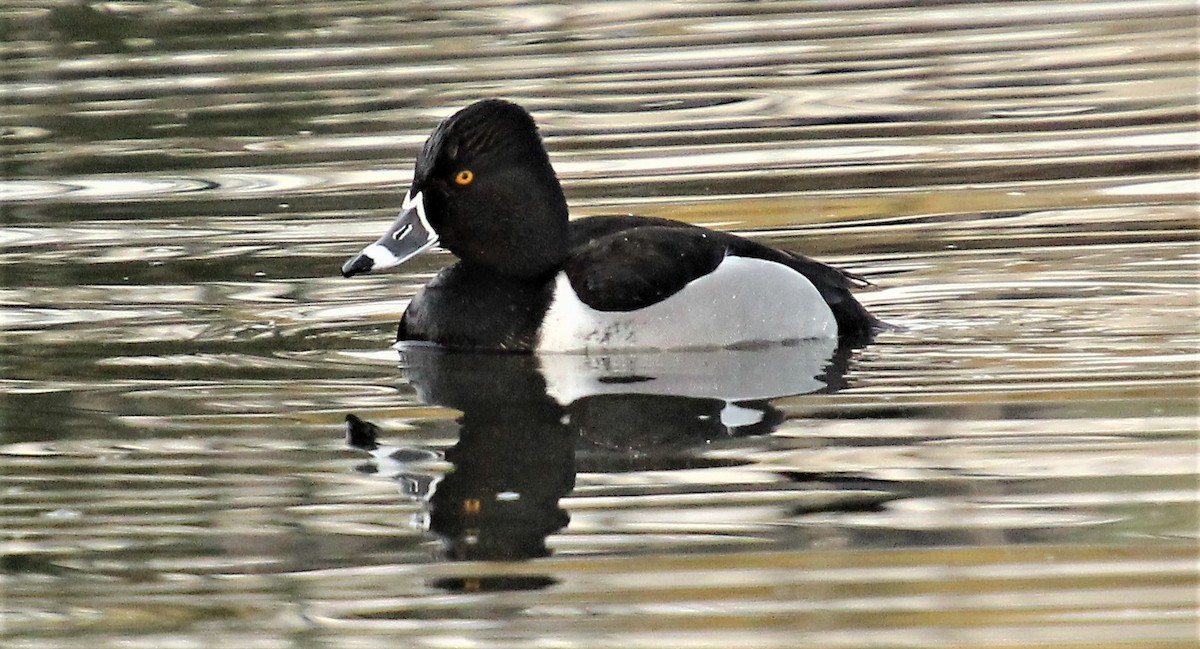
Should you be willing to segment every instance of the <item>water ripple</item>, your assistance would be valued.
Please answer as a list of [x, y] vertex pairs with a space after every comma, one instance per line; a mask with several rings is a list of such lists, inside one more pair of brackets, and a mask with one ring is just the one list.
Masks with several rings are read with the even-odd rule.
[[[25, 649], [217, 644], [264, 649], [297, 644], [459, 646], [757, 647], [1187, 645], [1195, 639], [1197, 276], [1196, 6], [1188, 1], [967, 3], [598, 3], [571, 5], [336, 3], [64, 3], [12, 0], [6, 4], [0, 135], [6, 170], [0, 182], [5, 425], [0, 451], [6, 639]], [[389, 347], [404, 306], [450, 257], [428, 254], [395, 274], [343, 280], [337, 266], [393, 219], [415, 158], [432, 125], [466, 103], [491, 94], [517, 99], [534, 111], [576, 215], [632, 211], [717, 227], [841, 265], [875, 282], [858, 296], [898, 330], [786, 376], [816, 392], [730, 402], [733, 362], [686, 373], [710, 392], [663, 392], [664, 373], [599, 358], [571, 385], [572, 358], [512, 378], [492, 356], [464, 364], [461, 385]], [[347, 412], [379, 425], [375, 446], [345, 444]], [[762, 358], [750, 356], [740, 388], [777, 385]], [[495, 560], [495, 548], [520, 547], [524, 561]], [[546, 410], [512, 420], [526, 396]], [[453, 386], [460, 402], [438, 405], [431, 395]], [[564, 405], [533, 390], [553, 379]], [[473, 410], [471, 398], [504, 406]]]

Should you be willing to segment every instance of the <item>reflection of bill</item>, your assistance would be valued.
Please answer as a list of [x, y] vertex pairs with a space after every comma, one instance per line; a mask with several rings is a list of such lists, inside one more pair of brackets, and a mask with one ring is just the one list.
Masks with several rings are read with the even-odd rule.
[[[377, 470], [397, 481], [406, 495], [428, 502], [428, 528], [442, 538], [445, 557], [454, 560], [513, 560], [548, 556], [547, 537], [566, 526], [570, 519], [558, 501], [574, 489], [576, 471], [607, 472], [665, 470], [719, 465], [729, 462], [700, 456], [693, 450], [718, 439], [769, 433], [783, 418], [768, 399], [839, 388], [849, 351], [836, 349], [834, 340], [748, 350], [716, 350], [703, 352], [587, 355], [468, 354], [421, 346], [402, 350], [406, 375], [423, 402], [460, 410], [458, 443], [441, 453], [424, 449], [381, 449], [378, 427], [348, 414], [350, 445], [373, 453]], [[509, 576], [501, 584], [478, 579], [462, 581], [475, 587], [519, 588], [549, 585], [548, 577], [515, 584]]]

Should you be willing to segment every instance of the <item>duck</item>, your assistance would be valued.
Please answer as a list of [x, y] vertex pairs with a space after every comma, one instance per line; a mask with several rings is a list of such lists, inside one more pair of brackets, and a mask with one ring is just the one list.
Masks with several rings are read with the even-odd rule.
[[484, 99], [468, 105], [436, 125], [416, 159], [413, 177], [398, 217], [381, 237], [344, 262], [340, 273], [346, 278], [393, 268], [438, 245], [457, 259], [441, 270], [410, 300], [399, 323], [396, 342], [458, 350], [563, 353], [736, 347], [825, 339], [861, 344], [885, 326], [856, 300], [851, 290], [869, 283], [853, 273], [734, 234], [666, 218], [631, 215], [601, 215], [570, 219], [566, 198], [532, 115], [520, 105], [503, 99]]

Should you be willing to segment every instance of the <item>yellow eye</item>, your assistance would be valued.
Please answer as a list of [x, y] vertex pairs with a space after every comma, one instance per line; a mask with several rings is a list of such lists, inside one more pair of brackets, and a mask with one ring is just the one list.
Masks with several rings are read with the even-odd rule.
[[454, 180], [456, 184], [464, 186], [470, 184], [474, 178], [474, 173], [470, 170], [465, 169], [460, 171], [455, 175]]

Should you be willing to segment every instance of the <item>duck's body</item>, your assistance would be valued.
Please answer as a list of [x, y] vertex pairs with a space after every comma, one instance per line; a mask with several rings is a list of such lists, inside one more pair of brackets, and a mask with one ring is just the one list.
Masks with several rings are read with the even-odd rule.
[[443, 270], [412, 300], [400, 324], [398, 340], [426, 341], [453, 348], [567, 352], [594, 349], [625, 349], [709, 347], [824, 337], [867, 336], [874, 321], [849, 293], [852, 278], [818, 262], [788, 254], [747, 239], [668, 220], [629, 216], [596, 216], [570, 223], [570, 247], [563, 265], [544, 276], [514, 279], [461, 261]]
[[632, 216], [597, 216], [568, 222], [565, 200], [530, 116], [514, 104], [491, 100], [474, 104], [443, 122], [426, 143], [401, 217], [387, 234], [342, 267], [346, 276], [395, 265], [438, 242], [456, 255], [460, 261], [442, 271], [412, 300], [401, 321], [397, 338], [402, 341], [423, 341], [460, 349], [565, 352], [596, 350], [717, 347], [818, 338], [867, 339], [879, 324], [850, 294], [855, 277], [821, 263], [733, 235], [666, 219]]

